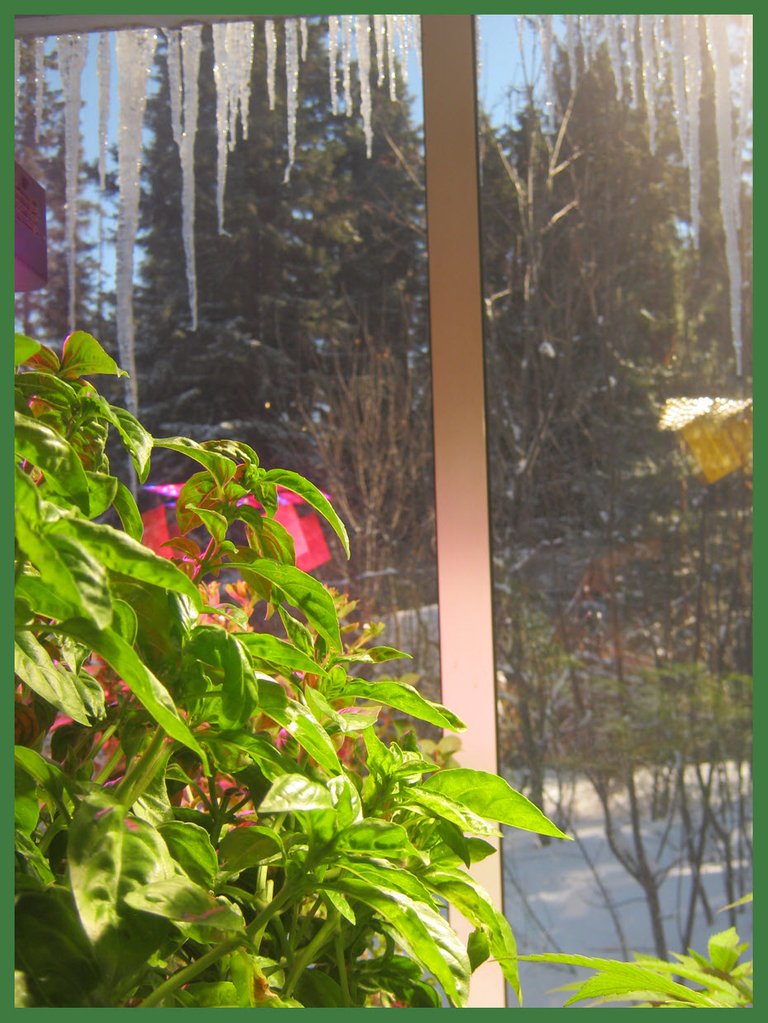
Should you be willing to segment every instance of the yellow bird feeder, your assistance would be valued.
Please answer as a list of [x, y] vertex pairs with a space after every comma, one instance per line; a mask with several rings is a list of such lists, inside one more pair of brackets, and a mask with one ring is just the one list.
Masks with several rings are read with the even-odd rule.
[[659, 423], [660, 428], [677, 432], [698, 466], [700, 477], [709, 485], [738, 469], [752, 470], [752, 399], [700, 398], [670, 398], [665, 404]]

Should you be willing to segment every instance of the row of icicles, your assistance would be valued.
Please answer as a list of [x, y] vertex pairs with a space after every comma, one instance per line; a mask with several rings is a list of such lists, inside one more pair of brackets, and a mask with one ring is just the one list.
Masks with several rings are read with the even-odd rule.
[[[622, 15], [516, 16], [521, 59], [526, 25], [536, 27], [541, 47], [545, 107], [554, 126], [558, 112], [552, 62], [556, 43], [567, 53], [573, 90], [577, 85], [581, 62], [587, 69], [601, 42], [606, 42], [620, 100], [628, 88], [631, 105], [645, 104], [651, 150], [655, 151], [657, 94], [662, 80], [670, 79], [682, 155], [689, 174], [691, 234], [694, 245], [698, 245], [700, 176], [699, 125], [703, 51], [700, 16]], [[117, 158], [118, 210], [116, 249], [117, 338], [121, 362], [131, 376], [129, 403], [136, 409], [133, 303], [134, 243], [138, 230], [142, 134], [148, 81], [155, 54], [158, 33], [150, 29], [126, 29], [97, 35], [97, 58], [99, 129], [99, 178], [104, 188], [108, 147], [112, 37], [117, 68], [118, 118]], [[736, 59], [731, 53], [727, 16], [710, 15], [702, 19], [715, 76], [720, 202], [730, 283], [731, 332], [738, 374], [742, 364], [739, 194], [751, 109], [751, 18], [743, 18], [742, 50]], [[329, 16], [326, 24], [310, 26], [327, 36], [330, 99], [333, 113], [354, 114], [352, 70], [356, 63], [358, 103], [369, 157], [372, 148], [371, 77], [375, 60], [377, 86], [388, 85], [390, 99], [396, 99], [398, 74], [406, 85], [410, 53], [420, 55], [420, 19], [418, 15]], [[192, 331], [198, 327], [194, 237], [194, 148], [198, 119], [198, 89], [202, 26], [193, 24], [177, 29], [165, 29], [173, 136], [179, 151], [182, 175], [182, 231]], [[219, 231], [224, 233], [224, 203], [228, 154], [236, 145], [238, 121], [242, 138], [247, 138], [255, 24], [251, 20], [213, 23], [217, 140], [217, 203]], [[88, 35], [63, 35], [55, 38], [58, 68], [65, 100], [65, 160], [67, 261], [69, 278], [69, 321], [74, 330], [75, 306], [75, 264], [80, 138], [81, 81], [88, 50]], [[278, 72], [278, 35], [282, 34], [288, 139], [287, 182], [295, 159], [300, 65], [306, 58], [310, 27], [306, 17], [265, 18], [266, 82], [270, 109], [274, 109]], [[44, 108], [46, 39], [34, 39], [34, 107], [38, 131]], [[19, 86], [19, 45], [16, 41], [16, 82]]]
[[[700, 105], [702, 90], [702, 41], [711, 59], [715, 80], [715, 116], [718, 156], [719, 196], [729, 280], [731, 336], [735, 357], [737, 375], [742, 376], [742, 280], [738, 238], [740, 227], [740, 196], [752, 107], [752, 16], [741, 16], [740, 53], [732, 54], [728, 30], [731, 19], [728, 15], [566, 15], [559, 19], [564, 39], [558, 40], [567, 53], [572, 93], [576, 88], [579, 70], [578, 47], [580, 42], [584, 65], [588, 67], [600, 44], [605, 41], [619, 100], [623, 100], [628, 79], [630, 106], [639, 106], [641, 90], [647, 119], [650, 151], [656, 154], [657, 106], [660, 84], [669, 81], [682, 158], [689, 175], [689, 208], [692, 242], [698, 250], [700, 229]], [[554, 121], [558, 112], [553, 72], [554, 18], [551, 14], [535, 17], [540, 40], [545, 86], [545, 105]], [[522, 53], [524, 18], [517, 15], [519, 47]], [[705, 27], [705, 40], [701, 38], [702, 20]]]

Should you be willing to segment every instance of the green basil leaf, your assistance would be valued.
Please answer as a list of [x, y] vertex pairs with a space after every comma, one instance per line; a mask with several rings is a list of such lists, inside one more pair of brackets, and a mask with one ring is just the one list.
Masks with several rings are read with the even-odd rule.
[[[313, 650], [313, 645], [311, 633], [305, 625], [290, 614], [285, 607], [281, 605], [278, 609], [278, 611], [290, 643], [295, 647], [311, 657]], [[292, 557], [291, 564], [295, 560]]]
[[168, 691], [149, 669], [128, 643], [117, 633], [109, 629], [97, 629], [91, 623], [81, 620], [71, 620], [59, 627], [61, 631], [88, 644], [113, 667], [156, 722], [172, 737], [199, 755], [207, 771], [207, 757], [185, 722], [181, 719]]
[[88, 514], [89, 518], [95, 518], [104, 513], [112, 504], [116, 496], [118, 483], [117, 478], [104, 473], [86, 471], [89, 495], [89, 507]]
[[40, 801], [37, 794], [37, 787], [34, 781], [25, 773], [16, 771], [14, 775], [14, 823], [16, 830], [26, 836], [30, 836], [37, 826], [40, 816]]
[[442, 793], [432, 791], [426, 787], [426, 782], [401, 790], [400, 796], [401, 804], [413, 808], [419, 807], [426, 811], [430, 816], [454, 823], [463, 831], [470, 832], [477, 835], [497, 836], [501, 833], [484, 818]]
[[77, 588], [80, 606], [87, 617], [100, 627], [110, 626], [113, 616], [112, 594], [106, 570], [101, 559], [75, 538], [59, 532], [46, 532], [46, 538], [55, 549], [60, 563], [66, 566], [69, 576]]
[[83, 927], [105, 969], [105, 981], [116, 974], [125, 976], [125, 971], [135, 968], [158, 948], [168, 933], [167, 928], [154, 925], [143, 917], [135, 917], [126, 912], [126, 897], [132, 890], [164, 881], [174, 876], [175, 868], [167, 848], [155, 829], [144, 822], [126, 816], [125, 808], [114, 803], [104, 791], [93, 793], [79, 804], [68, 832], [67, 855], [70, 885]]
[[199, 662], [215, 683], [221, 685], [221, 709], [219, 720], [224, 728], [236, 728], [244, 724], [253, 713], [256, 703], [252, 690], [247, 683], [247, 678], [253, 673], [241, 646], [234, 637], [219, 627], [198, 626], [185, 648], [185, 657], [190, 657]]
[[89, 499], [88, 484], [84, 469], [76, 452], [66, 439], [54, 430], [33, 418], [15, 412], [15, 450], [17, 458], [23, 458], [43, 472], [46, 484], [50, 489], [67, 498], [86, 515], [89, 509]]
[[[17, 600], [25, 601], [32, 611], [46, 618], [61, 620], [84, 615], [84, 608], [67, 602], [38, 576], [25, 573], [16, 580], [15, 593]], [[49, 545], [51, 551], [55, 550]]]
[[84, 375], [99, 374], [108, 374], [120, 377], [128, 376], [127, 372], [119, 368], [117, 364], [104, 350], [97, 340], [87, 332], [80, 330], [76, 330], [65, 339], [62, 349], [60, 374], [66, 379], [78, 379]]
[[130, 491], [119, 479], [113, 502], [114, 507], [127, 534], [137, 542], [141, 542], [144, 531], [144, 524], [134, 498]]
[[234, 511], [232, 516], [246, 523], [249, 546], [261, 557], [269, 558], [282, 564], [295, 565], [295, 544], [292, 536], [281, 524], [273, 519], [265, 517], [259, 510], [248, 504], [241, 504]]
[[243, 767], [244, 758], [256, 765], [267, 779], [272, 780], [290, 771], [291, 764], [286, 760], [269, 739], [254, 735], [244, 730], [230, 730], [212, 734], [205, 734], [205, 744], [210, 747], [217, 764], [230, 773], [236, 772]]
[[200, 521], [217, 543], [220, 545], [225, 538], [228, 527], [228, 522], [225, 516], [213, 509], [208, 509], [198, 505], [189, 503], [186, 507], [186, 512], [192, 512]]
[[139, 482], [144, 483], [148, 475], [153, 442], [151, 435], [133, 415], [125, 409], [103, 402], [103, 409], [108, 420], [117, 430], [136, 470]]
[[491, 953], [498, 961], [505, 978], [514, 990], [519, 1002], [522, 998], [517, 967], [517, 948], [514, 936], [508, 921], [494, 906], [492, 901], [485, 889], [467, 874], [459, 871], [431, 871], [422, 878], [429, 888], [445, 898], [449, 905], [456, 907], [469, 922], [476, 926], [485, 928]]
[[265, 860], [282, 852], [282, 843], [278, 834], [267, 828], [250, 824], [233, 828], [222, 839], [219, 845], [219, 853], [222, 863], [222, 868], [230, 875], [261, 863]]
[[225, 438], [202, 442], [202, 447], [207, 450], [212, 450], [229, 458], [238, 463], [243, 463], [256, 470], [259, 465], [259, 457], [252, 447], [243, 442]]
[[22, 631], [16, 633], [14, 660], [14, 670], [26, 685], [60, 712], [85, 725], [90, 723], [88, 713], [79, 691], [80, 687], [77, 675], [69, 671], [54, 665], [49, 655], [31, 632]]
[[17, 872], [16, 879], [16, 894], [19, 895], [25, 880], [31, 889], [47, 888], [56, 884], [56, 877], [51, 869], [47, 859], [41, 850], [39, 845], [17, 827], [15, 833], [15, 853], [24, 860], [26, 871], [23, 875]]
[[235, 634], [235, 638], [247, 651], [253, 660], [265, 663], [278, 670], [287, 677], [293, 672], [325, 676], [326, 671], [309, 656], [292, 644], [267, 633], [244, 632]]
[[16, 375], [15, 386], [24, 396], [25, 403], [29, 403], [33, 399], [41, 399], [47, 404], [62, 412], [70, 413], [78, 399], [78, 393], [72, 385], [50, 373], [31, 371], [27, 371]]
[[371, 907], [391, 925], [404, 949], [438, 980], [454, 1006], [463, 1007], [466, 1003], [469, 991], [470, 963], [460, 940], [440, 914], [429, 906], [414, 902], [400, 892], [376, 886], [351, 877], [343, 877], [332, 883], [325, 882], [323, 888], [336, 890]]
[[349, 776], [345, 774], [339, 774], [329, 779], [327, 785], [334, 807], [336, 828], [343, 828], [363, 820], [361, 797]]
[[444, 795], [482, 817], [524, 830], [560, 838], [569, 838], [530, 801], [514, 789], [501, 777], [492, 773], [463, 768], [441, 770], [425, 781], [425, 789]]
[[131, 811], [135, 817], [144, 821], [156, 828], [164, 823], [173, 821], [174, 816], [168, 793], [166, 781], [166, 767], [171, 752], [170, 748], [166, 748], [163, 759], [149, 782], [141, 794], [132, 805]]
[[341, 774], [342, 770], [336, 751], [327, 733], [307, 708], [287, 698], [281, 686], [277, 683], [258, 680], [257, 685], [259, 708], [280, 725], [324, 768], [331, 774]]
[[125, 903], [134, 909], [160, 916], [174, 922], [227, 931], [244, 930], [244, 920], [229, 903], [220, 901], [187, 878], [178, 876], [137, 886], [125, 894]]
[[415, 688], [404, 682], [386, 681], [369, 682], [362, 679], [350, 679], [343, 689], [343, 696], [353, 696], [368, 699], [376, 703], [393, 707], [415, 718], [426, 721], [439, 727], [460, 731], [466, 728], [465, 724], [454, 714], [442, 705], [425, 699]]
[[327, 900], [333, 908], [337, 910], [342, 917], [354, 925], [356, 924], [356, 916], [348, 900], [340, 892], [327, 889], [322, 892], [324, 900]]
[[297, 494], [326, 519], [338, 536], [349, 559], [350, 554], [349, 540], [346, 528], [328, 500], [317, 487], [308, 480], [295, 472], [283, 469], [271, 469], [266, 472], [264, 479]]
[[381, 645], [379, 646], [371, 647], [364, 651], [374, 663], [379, 663], [390, 660], [403, 658], [412, 659], [411, 653], [404, 652], [390, 646]]
[[24, 363], [42, 349], [42, 345], [33, 339], [23, 334], [16, 332], [14, 338], [14, 367]]
[[[296, 991], [302, 1004], [309, 1008], [316, 1007], [326, 1010], [345, 1007], [345, 1001], [340, 985], [318, 967], [310, 967], [304, 971], [297, 984]], [[338, 893], [333, 894], [340, 898]]]
[[336, 845], [339, 850], [401, 860], [411, 856], [420, 857], [418, 850], [412, 845], [404, 828], [397, 824], [376, 819], [367, 819], [351, 825], [339, 833], [336, 839]]
[[19, 746], [14, 746], [14, 760], [17, 767], [25, 771], [45, 792], [49, 794], [54, 803], [65, 809], [67, 805], [71, 805], [71, 800], [65, 797], [70, 791], [71, 783], [58, 766], [30, 748]]
[[279, 564], [267, 559], [257, 559], [251, 560], [232, 558], [233, 563], [238, 564], [244, 576], [254, 575], [278, 588], [286, 602], [301, 610], [311, 624], [326, 641], [332, 650], [341, 652], [342, 646], [339, 625], [334, 602], [328, 590], [314, 578], [291, 565]]
[[221, 1008], [238, 1007], [239, 1003], [235, 985], [230, 981], [213, 981], [209, 982], [198, 982], [185, 985], [184, 994], [190, 997], [189, 1007], [196, 1008]]
[[491, 953], [487, 932], [483, 927], [478, 927], [469, 934], [467, 944], [467, 953], [469, 958], [472, 971], [473, 972], [481, 965], [488, 960]]
[[169, 560], [156, 554], [124, 533], [109, 526], [77, 518], [62, 518], [48, 526], [49, 535], [63, 535], [75, 540], [101, 561], [107, 568], [160, 587], [182, 594], [190, 599], [198, 610], [203, 605], [197, 585]]
[[225, 456], [204, 447], [191, 439], [177, 436], [178, 437], [155, 438], [154, 445], [176, 451], [193, 459], [210, 471], [218, 484], [222, 486], [230, 480], [236, 471], [236, 463]]
[[275, 781], [259, 806], [259, 813], [281, 813], [304, 812], [333, 809], [333, 805], [330, 793], [326, 787], [299, 774], [289, 774], [281, 777]]
[[33, 982], [28, 986], [38, 995], [32, 1006], [49, 1011], [54, 1006], [93, 1006], [91, 996], [101, 982], [101, 973], [72, 901], [71, 893], [52, 884], [45, 892], [19, 894], [15, 916], [15, 954], [17, 964]]
[[116, 598], [113, 603], [113, 628], [129, 645], [133, 646], [138, 632], [138, 618], [135, 610], [130, 604], [123, 600]]
[[436, 900], [417, 876], [406, 870], [395, 870], [386, 859], [375, 857], [367, 857], [360, 854], [351, 855], [345, 852], [337, 851], [333, 862], [343, 870], [373, 885], [397, 891], [426, 906], [432, 907], [436, 906]]

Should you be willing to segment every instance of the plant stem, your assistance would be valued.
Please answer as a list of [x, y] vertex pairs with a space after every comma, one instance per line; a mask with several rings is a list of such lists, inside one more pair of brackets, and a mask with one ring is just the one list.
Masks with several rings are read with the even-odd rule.
[[172, 975], [143, 1000], [137, 1008], [148, 1008], [159, 1005], [171, 994], [242, 944], [257, 942], [269, 921], [291, 898], [297, 896], [301, 897], [303, 890], [284, 887], [273, 901], [246, 927], [245, 932], [236, 934], [215, 946], [198, 959]]
[[117, 764], [123, 756], [123, 752], [122, 747], [118, 744], [109, 760], [102, 770], [94, 780], [95, 784], [102, 784], [108, 780]]
[[325, 921], [314, 937], [299, 953], [293, 965], [283, 990], [283, 998], [292, 997], [294, 987], [305, 968], [315, 957], [317, 952], [326, 944], [338, 926], [338, 916], [336, 915]]
[[336, 954], [339, 977], [344, 1003], [344, 1007], [352, 1007], [352, 1001], [349, 987], [349, 983], [344, 952], [344, 947], [341, 929], [337, 928], [334, 938], [334, 945]]
[[144, 792], [154, 777], [161, 763], [165, 753], [164, 746], [165, 732], [158, 726], [138, 764], [126, 774], [116, 791], [117, 798], [128, 809]]

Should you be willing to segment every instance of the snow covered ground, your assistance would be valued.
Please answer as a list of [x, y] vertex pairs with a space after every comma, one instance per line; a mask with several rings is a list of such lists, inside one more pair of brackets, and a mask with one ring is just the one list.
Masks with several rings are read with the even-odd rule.
[[[568, 794], [572, 817], [564, 829], [577, 840], [570, 842], [552, 840], [548, 845], [542, 845], [537, 835], [505, 828], [503, 853], [505, 914], [513, 927], [520, 954], [559, 951], [630, 960], [634, 951], [655, 954], [648, 906], [641, 887], [615, 858], [606, 841], [602, 808], [587, 780], [576, 781]], [[683, 834], [679, 815], [673, 813], [644, 825], [644, 835], [653, 870], [667, 870], [659, 893], [668, 951], [685, 952], [681, 937], [687, 911], [692, 872], [683, 853]], [[551, 989], [590, 975], [587, 970], [536, 963], [519, 964], [525, 1008], [561, 1007], [570, 994]], [[699, 904], [691, 945], [705, 954], [709, 935], [730, 926], [728, 913], [716, 912], [727, 903], [724, 866], [711, 855], [702, 870], [702, 882], [714, 917], [709, 925]], [[738, 908], [736, 926], [742, 940], [751, 942], [752, 904]], [[631, 848], [631, 832], [625, 818], [616, 816], [621, 844]], [[741, 870], [744, 891], [751, 891], [751, 864], [736, 861], [737, 874]], [[550, 814], [558, 793], [553, 782], [545, 799], [544, 810]], [[508, 1005], [516, 1005], [515, 995], [509, 994]]]

